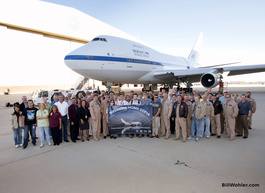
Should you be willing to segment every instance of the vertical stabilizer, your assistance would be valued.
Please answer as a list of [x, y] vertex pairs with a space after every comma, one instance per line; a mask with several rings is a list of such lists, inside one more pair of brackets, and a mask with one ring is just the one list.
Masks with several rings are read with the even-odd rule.
[[200, 57], [199, 52], [200, 48], [201, 48], [203, 36], [203, 33], [201, 32], [196, 42], [193, 47], [193, 48], [190, 53], [188, 59], [194, 62], [194, 63], [198, 63], [199, 59], [199, 55]]

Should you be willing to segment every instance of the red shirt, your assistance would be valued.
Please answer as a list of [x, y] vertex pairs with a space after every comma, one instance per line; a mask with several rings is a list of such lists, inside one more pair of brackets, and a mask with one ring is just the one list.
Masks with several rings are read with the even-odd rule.
[[49, 114], [49, 126], [52, 127], [59, 127], [60, 125], [59, 117], [60, 119], [62, 117], [60, 113], [58, 112], [55, 113], [51, 112]]

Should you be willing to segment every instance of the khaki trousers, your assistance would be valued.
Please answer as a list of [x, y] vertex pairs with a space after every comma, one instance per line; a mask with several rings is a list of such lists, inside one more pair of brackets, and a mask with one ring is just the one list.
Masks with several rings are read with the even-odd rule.
[[175, 128], [176, 138], [180, 138], [180, 126], [182, 130], [182, 136], [183, 140], [186, 140], [187, 134], [186, 124], [187, 124], [185, 119], [184, 121], [184, 117], [180, 118], [181, 117], [176, 117], [175, 120]]
[[251, 113], [250, 119], [248, 121], [248, 128], [252, 126], [252, 119], [253, 113]]
[[89, 135], [93, 136], [91, 135], [93, 135], [92, 124], [92, 119], [93, 118], [89, 117]]
[[247, 137], [248, 137], [249, 132], [248, 131], [248, 124], [247, 115], [240, 115], [239, 113], [238, 118], [238, 133], [239, 135], [243, 135], [243, 130], [244, 132], [244, 136]]
[[162, 115], [161, 118], [161, 129], [162, 135], [166, 135], [166, 137], [170, 137], [170, 119], [168, 119], [167, 115]]
[[100, 117], [97, 117], [97, 119], [95, 122], [92, 118], [92, 122], [93, 136], [94, 139], [99, 139], [100, 137], [99, 138], [100, 134], [101, 126], [101, 121]]
[[238, 133], [238, 117], [234, 118], [236, 119], [235, 122], [235, 132]]
[[230, 139], [234, 139], [235, 137], [235, 118], [231, 118], [233, 117], [230, 115], [226, 115], [225, 117], [226, 129], [227, 135], [230, 136]]
[[213, 119], [211, 121], [211, 125], [212, 133], [215, 134], [216, 134], [216, 131], [218, 136], [221, 136], [221, 114], [216, 114], [218, 115], [215, 115]]
[[103, 136], [107, 136], [109, 134], [108, 127], [107, 119], [102, 119], [103, 129]]
[[186, 126], [187, 130], [187, 135], [188, 137], [191, 136], [191, 126], [192, 118], [191, 117], [187, 117], [187, 119], [186, 124], [187, 122]]
[[157, 116], [153, 121], [152, 119], [152, 130], [153, 128], [152, 135], [156, 136], [154, 135], [158, 135], [158, 130], [160, 126], [160, 117]]

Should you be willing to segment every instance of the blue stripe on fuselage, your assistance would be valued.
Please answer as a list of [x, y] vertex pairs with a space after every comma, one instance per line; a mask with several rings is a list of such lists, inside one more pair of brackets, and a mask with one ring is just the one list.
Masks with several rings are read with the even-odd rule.
[[152, 65], [165, 66], [162, 63], [153, 61], [137, 59], [127, 58], [115, 57], [101, 56], [97, 56], [79, 55], [67, 55], [64, 60], [94, 60], [101, 61], [118, 62], [134, 63], [147, 64]]

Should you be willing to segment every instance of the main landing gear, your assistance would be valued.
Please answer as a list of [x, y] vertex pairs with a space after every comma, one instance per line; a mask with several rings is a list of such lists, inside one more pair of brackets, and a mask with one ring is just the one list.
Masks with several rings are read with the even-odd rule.
[[183, 88], [181, 87], [177, 90], [180, 91], [178, 90], [183, 91], [183, 90], [187, 93], [192, 93], [193, 92], [193, 88]]
[[[189, 93], [193, 92], [193, 88], [191, 88], [192, 84], [184, 83], [186, 86], [186, 88], [184, 88], [180, 87], [180, 84], [178, 83], [176, 84], [177, 86], [177, 90], [180, 91], [184, 90], [185, 92]], [[151, 90], [153, 91], [157, 90], [157, 84], [144, 84], [144, 87], [142, 89], [143, 92], [147, 92]], [[173, 84], [169, 83], [170, 84], [164, 84], [163, 87], [160, 87], [160, 91], [161, 93], [164, 88], [166, 92], [169, 92], [169, 90], [174, 88], [175, 84]]]
[[[180, 86], [180, 83], [176, 83], [177, 87], [177, 91], [185, 91], [187, 93], [191, 93], [193, 92], [193, 88], [191, 88], [192, 84], [184, 83], [186, 86], [185, 88]], [[163, 88], [162, 86], [160, 89], [161, 92], [164, 88], [166, 91], [167, 93], [169, 90], [170, 89], [176, 88], [175, 87], [174, 88], [175, 84], [165, 84]]]
[[144, 87], [142, 89], [143, 92], [145, 92], [157, 90], [157, 84], [144, 84]]
[[187, 93], [192, 93], [193, 92], [193, 88], [191, 86], [193, 85], [189, 82], [183, 82], [186, 86], [186, 88], [179, 87], [181, 86], [179, 85], [181, 84], [177, 83], [177, 90], [179, 91], [183, 91], [183, 90]]

